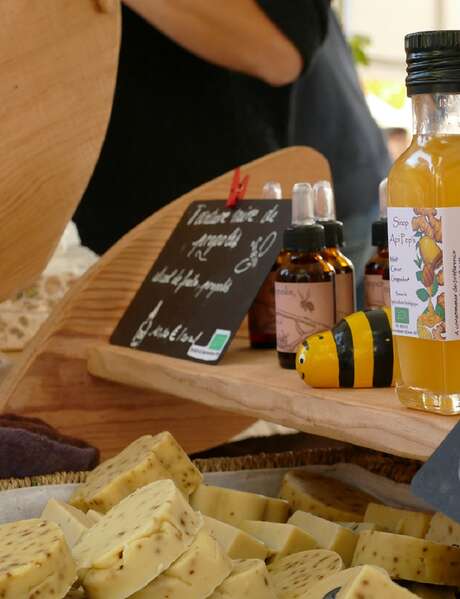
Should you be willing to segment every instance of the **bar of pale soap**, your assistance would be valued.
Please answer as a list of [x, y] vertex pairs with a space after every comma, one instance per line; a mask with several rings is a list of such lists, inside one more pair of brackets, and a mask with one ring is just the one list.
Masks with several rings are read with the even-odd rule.
[[273, 563], [268, 565], [268, 569], [277, 595], [280, 599], [295, 599], [306, 596], [307, 592], [319, 581], [327, 577], [335, 574], [343, 569], [343, 562], [341, 557], [336, 553], [331, 551], [319, 549], [301, 552], [293, 554]]
[[157, 480], [172, 479], [183, 493], [188, 495], [194, 491], [201, 482], [202, 476], [169, 432], [164, 432], [154, 436], [149, 435], [141, 437], [126, 448], [118, 455], [104, 462], [89, 474], [86, 482], [77, 488], [70, 501], [72, 505], [86, 512], [90, 509], [100, 512], [105, 513], [125, 497], [137, 489]]
[[70, 548], [74, 546], [85, 532], [93, 525], [93, 521], [85, 514], [76, 508], [64, 502], [53, 499], [50, 499], [47, 504], [41, 515], [42, 519], [56, 523], [61, 529]]
[[275, 561], [293, 553], [317, 548], [318, 546], [314, 538], [309, 534], [298, 527], [291, 524], [266, 522], [260, 521], [243, 521], [240, 525], [242, 530], [255, 537], [266, 545], [269, 550], [269, 558], [270, 562]]
[[113, 508], [96, 524], [85, 533], [73, 550], [81, 583], [90, 599], [124, 599], [142, 589], [163, 572], [191, 546], [202, 526], [202, 516], [194, 512], [183, 495], [171, 480], [162, 480], [140, 488]]
[[5, 599], [63, 599], [76, 579], [75, 565], [61, 529], [55, 523], [39, 519], [30, 519], [16, 522], [0, 526], [0, 598]]
[[237, 560], [233, 562], [233, 568], [231, 573], [227, 579], [220, 585], [209, 599], [278, 599], [276, 594], [265, 564], [262, 560], [253, 559], [247, 560]]
[[204, 526], [217, 540], [231, 559], [258, 559], [265, 560], [269, 554], [269, 550], [264, 543], [240, 529], [210, 517], [204, 515]]
[[369, 502], [375, 501], [375, 498], [340, 481], [304, 471], [292, 471], [285, 475], [280, 492], [280, 496], [288, 501], [293, 511], [298, 510], [309, 512], [326, 519], [334, 521], [346, 521], [361, 522]]
[[363, 566], [358, 575], [354, 577], [346, 584], [342, 588], [336, 595], [336, 599], [417, 599], [417, 595], [393, 582], [390, 578], [387, 573], [378, 568], [370, 566]]
[[374, 523], [380, 531], [388, 532], [416, 537], [420, 538], [424, 538], [429, 528], [432, 517], [430, 514], [395, 508], [374, 503], [370, 503], [367, 508], [364, 518], [364, 522]]
[[431, 520], [430, 526], [425, 538], [429, 540], [449, 545], [460, 545], [460, 524], [457, 523], [441, 513], [436, 513]]
[[286, 522], [289, 512], [289, 505], [286, 501], [267, 497], [258, 494], [201, 484], [190, 498], [192, 507], [206, 515], [237, 527], [244, 520], [259, 520], [277, 522]]
[[392, 578], [440, 585], [455, 586], [460, 585], [460, 548], [404, 535], [373, 531], [368, 531], [360, 534], [352, 564], [354, 566], [367, 564], [378, 566], [385, 569]]
[[359, 537], [348, 528], [309, 513], [301, 511], [296, 511], [287, 522], [300, 528], [312, 536], [315, 540], [319, 548], [331, 550], [339, 554], [342, 558], [346, 567], [350, 566]]
[[132, 595], [132, 599], [201, 599], [210, 595], [223, 581], [230, 574], [233, 564], [214, 537], [203, 528], [189, 549], [161, 575], [140, 591]]

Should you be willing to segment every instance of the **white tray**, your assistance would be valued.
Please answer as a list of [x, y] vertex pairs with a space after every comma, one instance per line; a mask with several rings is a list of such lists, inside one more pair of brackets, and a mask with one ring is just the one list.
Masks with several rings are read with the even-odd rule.
[[[430, 511], [429, 507], [412, 494], [408, 485], [398, 483], [374, 474], [356, 465], [343, 463], [330, 466], [308, 466], [301, 469], [324, 474], [351, 484], [371, 494], [383, 503], [397, 507], [403, 507]], [[0, 492], [0, 524], [17, 520], [39, 517], [48, 500], [53, 497], [64, 501], [68, 500], [77, 485], [73, 484], [53, 485], [12, 490]], [[279, 468], [281, 469], [251, 470], [217, 473], [208, 473], [204, 475], [206, 483], [239, 490], [259, 493], [269, 496], [277, 496], [281, 481], [285, 473], [293, 468]]]

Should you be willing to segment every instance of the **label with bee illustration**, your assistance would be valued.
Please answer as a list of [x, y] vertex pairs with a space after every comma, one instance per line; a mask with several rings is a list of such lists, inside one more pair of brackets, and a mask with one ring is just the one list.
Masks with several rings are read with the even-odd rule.
[[442, 341], [460, 340], [459, 292], [460, 258], [460, 237], [458, 233], [460, 222], [460, 208], [388, 208], [391, 301], [393, 318], [393, 332], [398, 335]]
[[331, 328], [334, 324], [335, 316], [334, 283], [330, 282], [300, 283], [275, 282], [276, 320], [277, 348], [278, 352], [294, 353], [305, 338], [317, 332]]

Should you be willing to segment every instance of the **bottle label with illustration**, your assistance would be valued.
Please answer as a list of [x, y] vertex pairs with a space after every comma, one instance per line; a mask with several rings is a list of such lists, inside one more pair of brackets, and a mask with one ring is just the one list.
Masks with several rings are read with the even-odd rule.
[[365, 309], [376, 309], [384, 307], [384, 285], [383, 276], [380, 274], [374, 274], [370, 275], [365, 275], [364, 280]]
[[336, 274], [335, 281], [336, 307], [336, 322], [338, 322], [355, 311], [354, 273], [350, 272], [348, 273], [340, 273]]
[[393, 319], [393, 330], [396, 335], [443, 341], [460, 340], [460, 237], [458, 233], [460, 225], [460, 208], [388, 208], [391, 298]]
[[275, 282], [277, 274], [275, 270], [269, 274], [254, 301], [249, 312], [249, 317], [250, 329], [254, 334], [276, 336], [276, 330], [275, 294]]
[[306, 337], [317, 332], [330, 328], [334, 325], [335, 313], [334, 282], [301, 283], [289, 283], [275, 282], [277, 348], [279, 352], [294, 353]]

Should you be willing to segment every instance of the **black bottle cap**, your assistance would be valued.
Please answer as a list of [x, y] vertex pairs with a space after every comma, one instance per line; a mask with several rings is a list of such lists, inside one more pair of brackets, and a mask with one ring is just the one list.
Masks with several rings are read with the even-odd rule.
[[325, 248], [325, 230], [323, 226], [318, 224], [312, 224], [310, 225], [303, 225], [290, 227], [284, 231], [283, 248], [288, 251], [319, 252]]
[[325, 233], [325, 247], [343, 247], [344, 243], [343, 236], [343, 222], [335, 220], [330, 221], [321, 221], [320, 224], [324, 227]]
[[405, 46], [407, 61], [407, 72], [406, 85], [409, 96], [426, 93], [455, 93], [460, 92], [460, 30], [440, 30], [438, 31], [427, 31], [409, 34], [405, 38]]
[[387, 219], [381, 219], [372, 223], [372, 245], [379, 247], [388, 247], [388, 230]]

